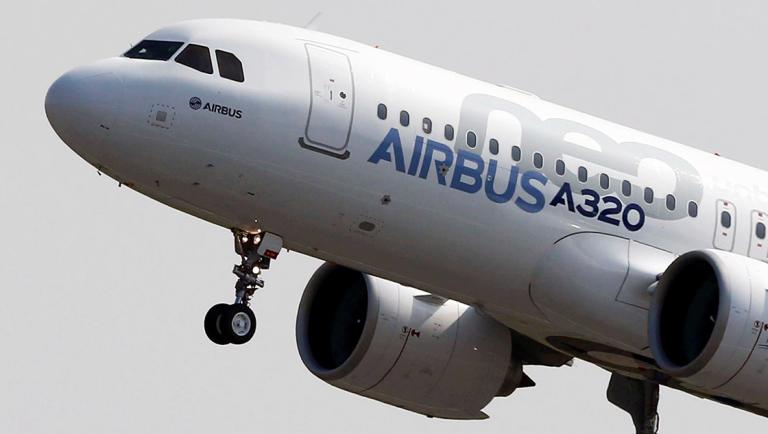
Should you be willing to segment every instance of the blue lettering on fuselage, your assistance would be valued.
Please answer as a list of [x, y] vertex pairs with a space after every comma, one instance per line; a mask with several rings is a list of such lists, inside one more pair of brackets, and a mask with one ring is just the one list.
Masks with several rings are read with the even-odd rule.
[[[423, 179], [428, 179], [430, 171], [434, 170], [437, 181], [440, 185], [474, 195], [482, 190], [487, 198], [494, 203], [503, 204], [512, 201], [518, 208], [528, 213], [539, 213], [548, 205], [552, 207], [564, 206], [570, 212], [616, 226], [622, 225], [630, 231], [638, 231], [645, 223], [645, 213], [638, 204], [630, 203], [625, 206], [619, 199], [613, 196], [601, 196], [592, 189], [584, 189], [579, 192], [583, 202], [576, 204], [571, 185], [565, 181], [551, 200], [546, 199], [544, 189], [549, 180], [545, 174], [535, 170], [521, 171], [515, 164], [508, 169], [500, 169], [498, 160], [490, 159], [487, 163], [479, 154], [463, 150], [455, 151], [443, 143], [417, 136], [414, 142], [412, 155], [406, 160], [398, 128], [392, 127], [367, 161], [376, 165], [383, 161], [394, 163], [396, 171]], [[449, 180], [449, 169], [453, 169]]]

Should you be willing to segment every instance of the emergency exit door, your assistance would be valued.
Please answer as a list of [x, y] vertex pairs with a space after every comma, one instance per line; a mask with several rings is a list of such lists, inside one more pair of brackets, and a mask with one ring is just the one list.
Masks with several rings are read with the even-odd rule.
[[763, 260], [768, 260], [768, 238], [766, 240], [768, 224], [768, 214], [762, 211], [754, 210], [752, 212], [750, 239], [749, 256], [756, 259]]
[[725, 200], [717, 200], [717, 211], [716, 224], [713, 244], [715, 248], [727, 251], [732, 251], [734, 246], [736, 218], [736, 210], [733, 203]]
[[300, 140], [301, 146], [340, 158], [347, 158], [349, 154], [347, 149], [353, 117], [354, 101], [354, 85], [350, 61], [346, 54], [332, 49], [312, 44], [305, 44], [309, 64], [311, 100], [305, 136]]

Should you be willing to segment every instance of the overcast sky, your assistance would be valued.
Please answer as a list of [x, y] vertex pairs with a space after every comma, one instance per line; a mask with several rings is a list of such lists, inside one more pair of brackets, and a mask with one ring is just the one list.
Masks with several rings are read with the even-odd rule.
[[[539, 385], [496, 400], [486, 409], [492, 419], [476, 423], [428, 419], [333, 388], [316, 379], [301, 365], [294, 339], [295, 314], [303, 286], [321, 262], [295, 253], [284, 254], [266, 274], [267, 287], [253, 301], [260, 328], [248, 345], [220, 347], [206, 341], [201, 319], [211, 305], [232, 299], [234, 253], [229, 232], [159, 204], [109, 180], [70, 151], [51, 130], [44, 115], [43, 99], [50, 82], [71, 67], [120, 53], [154, 29], [186, 18], [235, 17], [302, 25], [321, 10], [320, 30], [344, 36], [485, 80], [512, 85], [552, 101], [767, 169], [765, 134], [768, 116], [768, 65], [766, 57], [768, 2], [755, 0], [725, 1], [407, 1], [201, 1], [141, 0], [121, 2], [25, 0], [6, 2], [0, 21], [0, 97], [0, 370], [0, 433], [187, 433], [460, 433], [633, 433], [628, 416], [604, 399], [609, 374], [582, 361], [572, 368], [526, 369]], [[662, 433], [765, 432], [767, 419], [663, 388], [660, 405]]]

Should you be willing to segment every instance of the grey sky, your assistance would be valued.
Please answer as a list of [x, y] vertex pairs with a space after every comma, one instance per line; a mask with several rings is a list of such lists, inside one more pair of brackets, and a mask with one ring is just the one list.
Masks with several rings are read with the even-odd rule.
[[[6, 4], [0, 22], [2, 104], [0, 108], [0, 241], [0, 433], [245, 433], [270, 432], [461, 433], [631, 433], [628, 416], [604, 401], [608, 374], [581, 361], [574, 368], [527, 370], [539, 385], [493, 402], [487, 409], [490, 421], [457, 422], [429, 419], [346, 393], [316, 380], [301, 364], [294, 342], [295, 313], [302, 289], [319, 261], [293, 253], [285, 254], [266, 275], [267, 287], [254, 298], [259, 327], [255, 338], [243, 347], [218, 347], [206, 341], [201, 319], [212, 304], [232, 299], [231, 266], [236, 260], [228, 232], [159, 204], [98, 175], [55, 137], [44, 116], [43, 101], [48, 85], [67, 68], [119, 53], [158, 27], [188, 18], [239, 17], [302, 25], [321, 10], [320, 29], [493, 82], [514, 85], [552, 101], [767, 169], [764, 128], [768, 117], [768, 65], [765, 54], [767, 2], [754, 0], [730, 1], [419, 1], [146, 1], [118, 2], [28, 0]], [[660, 410], [663, 433], [764, 432], [768, 420], [664, 388]]]

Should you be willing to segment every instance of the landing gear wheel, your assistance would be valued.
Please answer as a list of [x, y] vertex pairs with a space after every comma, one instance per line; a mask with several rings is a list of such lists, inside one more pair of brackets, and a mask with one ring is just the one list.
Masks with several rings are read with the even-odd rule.
[[204, 320], [204, 324], [205, 332], [209, 339], [216, 344], [221, 345], [225, 345], [229, 343], [229, 339], [224, 334], [220, 325], [221, 318], [224, 312], [230, 308], [230, 305], [226, 304], [216, 304], [207, 313]]
[[247, 306], [243, 304], [235, 304], [228, 306], [223, 312], [218, 322], [218, 326], [227, 342], [237, 345], [241, 345], [249, 341], [254, 335], [256, 328], [256, 319], [252, 310]]
[[248, 307], [256, 290], [264, 286], [264, 281], [260, 278], [261, 271], [269, 268], [271, 261], [276, 259], [282, 248], [283, 242], [282, 238], [274, 234], [260, 231], [249, 232], [233, 229], [235, 240], [235, 252], [241, 256], [241, 263], [233, 267], [233, 273], [239, 278], [235, 284], [235, 301], [233, 305], [220, 304], [213, 306], [206, 315], [204, 322], [205, 331], [210, 340], [219, 345], [233, 344], [238, 345], [246, 343], [253, 337], [256, 327], [256, 319], [252, 310]]

